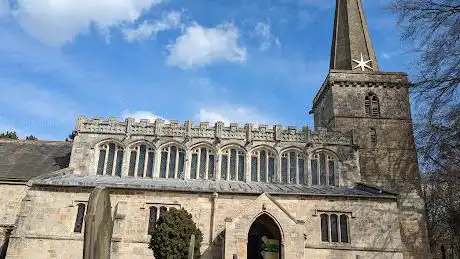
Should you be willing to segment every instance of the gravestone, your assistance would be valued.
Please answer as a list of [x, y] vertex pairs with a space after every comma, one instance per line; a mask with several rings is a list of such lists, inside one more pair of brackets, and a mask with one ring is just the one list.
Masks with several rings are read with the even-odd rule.
[[83, 259], [110, 259], [111, 242], [113, 230], [113, 221], [111, 213], [111, 205], [109, 191], [104, 188], [96, 188], [91, 194], [89, 199], [87, 213], [85, 217], [84, 244]]

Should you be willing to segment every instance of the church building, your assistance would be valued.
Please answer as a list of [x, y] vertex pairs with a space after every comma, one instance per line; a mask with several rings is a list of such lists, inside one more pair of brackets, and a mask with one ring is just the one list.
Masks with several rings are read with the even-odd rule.
[[407, 74], [380, 71], [365, 19], [361, 0], [337, 0], [329, 72], [313, 102], [314, 129], [263, 125], [216, 124], [171, 121], [125, 120], [78, 117], [76, 125], [76, 136], [73, 142], [59, 142], [0, 140], [0, 187], [2, 191], [0, 207], [0, 258], [46, 259], [50, 258], [83, 259], [87, 213], [102, 208], [92, 207], [88, 200], [93, 190], [103, 188], [109, 192], [113, 227], [107, 243], [111, 258], [148, 259], [154, 256], [148, 244], [156, 222], [164, 212], [172, 208], [185, 208], [203, 234], [200, 258], [251, 259], [263, 258], [268, 242], [272, 258], [288, 259], [305, 258], [389, 259], [430, 258], [422, 195], [412, 125]]

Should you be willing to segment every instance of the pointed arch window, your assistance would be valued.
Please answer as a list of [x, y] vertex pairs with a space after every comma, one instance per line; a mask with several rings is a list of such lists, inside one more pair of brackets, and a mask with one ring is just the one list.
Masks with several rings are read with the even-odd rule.
[[367, 115], [373, 117], [379, 117], [380, 115], [380, 111], [379, 100], [377, 96], [373, 93], [369, 93], [365, 98], [365, 110]]
[[198, 147], [192, 150], [191, 163], [191, 179], [215, 179], [215, 171], [216, 157], [215, 153], [212, 149], [205, 147]]
[[225, 149], [222, 153], [221, 158], [221, 179], [225, 180], [240, 181], [245, 181], [245, 154], [244, 150], [234, 147]]
[[124, 150], [121, 146], [114, 143], [107, 143], [99, 146], [98, 150], [99, 152], [97, 170], [97, 175], [102, 175], [121, 176]]
[[161, 152], [160, 171], [160, 178], [173, 178], [184, 179], [185, 173], [184, 175], [185, 157], [185, 150], [173, 144], [163, 147]]
[[312, 155], [310, 160], [311, 176], [311, 185], [334, 186], [338, 186], [337, 161], [337, 159], [332, 155], [326, 152], [319, 152]]
[[275, 169], [275, 160], [276, 158], [275, 153], [265, 149], [260, 149], [251, 153], [251, 181], [258, 182], [276, 182]]
[[288, 180], [292, 184], [305, 184], [305, 164], [304, 166], [305, 160], [303, 154], [304, 153], [294, 150], [288, 151], [283, 153], [281, 157], [281, 178], [283, 183], [288, 183]]
[[152, 178], [154, 171], [155, 149], [144, 144], [142, 144], [131, 148], [129, 164], [128, 176], [135, 177], [141, 178], [146, 177]]

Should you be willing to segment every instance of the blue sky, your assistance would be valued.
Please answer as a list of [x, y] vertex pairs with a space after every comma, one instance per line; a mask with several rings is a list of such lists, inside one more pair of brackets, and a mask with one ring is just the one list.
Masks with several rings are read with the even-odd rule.
[[[21, 137], [32, 133], [42, 139], [62, 140], [73, 130], [77, 115], [109, 117], [162, 118], [170, 120], [217, 121], [268, 124], [281, 124], [288, 126], [314, 125], [309, 114], [313, 98], [328, 73], [335, 0], [82, 0], [0, 0], [0, 131], [15, 129]], [[395, 17], [385, 9], [391, 0], [363, 0], [368, 22], [381, 69], [385, 71], [407, 71], [410, 60], [401, 43]]]

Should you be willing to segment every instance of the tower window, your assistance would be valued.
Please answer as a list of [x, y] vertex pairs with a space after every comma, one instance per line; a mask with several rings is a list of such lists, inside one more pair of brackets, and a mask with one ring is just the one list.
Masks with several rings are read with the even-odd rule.
[[373, 117], [379, 117], [380, 115], [379, 99], [378, 98], [374, 93], [369, 93], [365, 98], [365, 110], [367, 115]]
[[80, 203], [76, 206], [78, 207], [77, 211], [77, 215], [74, 227], [74, 232], [77, 233], [81, 233], [82, 231], [83, 226], [84, 218], [86, 207], [86, 205], [82, 203]]
[[370, 139], [371, 145], [375, 147], [377, 144], [377, 135], [376, 130], [375, 128], [371, 128], [370, 131]]
[[349, 229], [348, 216], [344, 214], [339, 215], [334, 213], [328, 214], [325, 213], [320, 215], [320, 219], [321, 223], [320, 222], [321, 232], [321, 239], [323, 242], [336, 243], [349, 243]]

